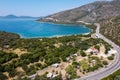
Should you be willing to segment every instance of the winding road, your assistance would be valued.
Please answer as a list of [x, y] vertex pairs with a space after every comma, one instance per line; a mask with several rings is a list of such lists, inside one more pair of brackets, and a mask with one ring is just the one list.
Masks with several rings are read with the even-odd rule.
[[[96, 33], [95, 33], [98, 37], [99, 38], [103, 39], [105, 41], [110, 44], [113, 48], [113, 49], [117, 51], [115, 60], [114, 60], [112, 64], [108, 65], [107, 68], [104, 68], [97, 71], [91, 73], [85, 76], [78, 79], [74, 79], [77, 80], [99, 80], [109, 75], [119, 69], [120, 69], [120, 47], [110, 40], [105, 37], [101, 34], [99, 33], [100, 25], [101, 24], [95, 23], [96, 27], [97, 25]], [[30, 76], [29, 77], [29, 78], [34, 79], [37, 74], [37, 73]]]
[[85, 76], [78, 79], [74, 79], [77, 80], [99, 80], [109, 75], [119, 69], [120, 69], [120, 47], [110, 40], [105, 37], [101, 34], [99, 33], [100, 25], [101, 24], [95, 23], [96, 27], [97, 25], [96, 33], [95, 33], [98, 37], [102, 39], [108, 43], [113, 47], [113, 49], [117, 51], [115, 60], [114, 60], [112, 64], [107, 66], [107, 68], [104, 68], [100, 70], [93, 72], [90, 74]]

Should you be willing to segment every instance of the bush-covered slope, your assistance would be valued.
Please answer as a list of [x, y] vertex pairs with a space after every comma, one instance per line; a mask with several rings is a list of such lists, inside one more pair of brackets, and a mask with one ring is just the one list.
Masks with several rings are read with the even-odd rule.
[[4, 32], [5, 31], [0, 31], [0, 47], [3, 47], [4, 45], [8, 45], [12, 42], [16, 41], [16, 39], [20, 38], [20, 36], [16, 34], [12, 33]]
[[110, 39], [115, 42], [115, 43], [120, 45], [120, 16], [112, 18], [111, 18], [107, 20], [103, 21], [99, 24], [101, 24], [101, 30], [100, 30], [102, 34], [103, 34]]

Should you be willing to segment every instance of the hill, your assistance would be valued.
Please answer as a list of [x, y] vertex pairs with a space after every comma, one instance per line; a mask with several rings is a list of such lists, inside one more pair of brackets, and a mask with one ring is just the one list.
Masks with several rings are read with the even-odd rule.
[[19, 18], [17, 16], [13, 15], [8, 15], [6, 16], [2, 17], [4, 18]]
[[120, 45], [120, 16], [116, 17], [114, 17], [107, 20], [102, 21], [100, 22], [101, 26], [100, 32], [113, 41], [117, 44]]
[[25, 16], [20, 16], [12, 15], [9, 15], [5, 16], [0, 16], [0, 18], [5, 19], [9, 19], [22, 18], [39, 18], [41, 17], [37, 17]]
[[81, 23], [79, 24], [86, 22], [90, 23], [94, 23], [97, 22], [101, 24], [101, 33], [105, 35], [107, 37], [115, 42], [120, 45], [120, 0], [107, 1], [103, 1], [104, 0], [100, 1], [96, 1], [96, 2], [85, 5], [82, 6], [77, 8], [61, 12], [51, 15], [45, 17], [38, 20], [39, 21], [47, 22], [62, 23], [72, 23], [77, 24]]
[[96, 2], [85, 5], [82, 6], [74, 9], [68, 10], [61, 12], [51, 15], [48, 16], [38, 20], [38, 21], [49, 22], [65, 23], [80, 23], [85, 21], [86, 22], [98, 22], [102, 20], [107, 19], [111, 17], [118, 16], [120, 16], [120, 7], [119, 3], [120, 5], [120, 0], [114, 0], [112, 1], [96, 1]]

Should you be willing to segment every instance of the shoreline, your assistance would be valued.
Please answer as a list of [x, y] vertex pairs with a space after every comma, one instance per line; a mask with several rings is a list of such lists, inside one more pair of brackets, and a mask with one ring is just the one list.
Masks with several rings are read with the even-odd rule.
[[40, 21], [36, 21], [36, 22], [41, 23], [46, 23], [50, 24], [59, 25], [72, 26], [77, 26], [81, 27], [81, 26], [85, 28], [87, 28], [91, 30], [93, 29], [90, 28], [86, 26], [88, 26], [92, 24], [88, 24], [84, 22], [85, 23], [61, 23], [49, 22]]
[[[63, 24], [63, 23], [54, 23], [54, 22], [42, 22], [42, 21], [32, 20], [35, 21], [36, 23], [46, 23], [46, 24], [53, 24], [53, 26], [55, 26], [55, 25], [66, 26], [67, 27], [68, 26], [69, 27], [70, 26], [70, 27], [73, 27], [73, 28], [76, 27], [76, 28], [78, 27], [78, 28], [81, 27], [81, 30], [79, 30], [76, 32], [76, 31], [72, 32], [71, 31], [69, 33], [58, 33], [58, 34], [57, 33], [54, 33], [52, 35], [47, 35], [45, 34], [45, 35], [44, 34], [43, 35], [39, 35], [39, 34], [35, 36], [35, 35], [31, 35], [31, 36], [30, 35], [26, 35], [23, 32], [21, 33], [21, 32], [7, 31], [5, 30], [5, 32], [15, 33], [15, 34], [18, 34], [20, 36], [20, 38], [22, 38], [22, 39], [34, 39], [34, 38], [58, 38], [58, 37], [66, 37], [66, 36], [87, 35], [93, 32], [93, 29], [92, 28], [88, 27], [89, 26], [81, 23], [81, 24], [77, 24], [77, 23], [69, 23], [69, 24], [68, 23], [65, 23]], [[85, 31], [81, 31], [85, 29]], [[82, 29], [82, 28], [84, 28]], [[54, 28], [54, 27], [53, 28]], [[42, 34], [42, 33], [41, 34]]]
[[81, 34], [83, 33], [79, 34], [74, 34], [62, 35], [58, 35], [48, 36], [44, 36], [32, 37], [26, 37], [20, 34], [16, 33], [14, 34], [17, 34], [21, 37], [19, 38], [26, 39], [37, 39], [41, 38], [39, 39], [44, 38], [48, 38], [48, 39], [52, 38], [56, 38], [65, 37], [74, 36], [83, 35], [87, 35], [91, 34], [92, 31], [90, 32], [85, 33]]

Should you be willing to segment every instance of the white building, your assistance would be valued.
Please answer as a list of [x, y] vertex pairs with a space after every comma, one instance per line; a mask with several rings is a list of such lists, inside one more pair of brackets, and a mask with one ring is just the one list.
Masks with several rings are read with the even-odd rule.
[[60, 64], [56, 63], [51, 66], [57, 68], [59, 65]]
[[69, 61], [70, 59], [70, 57], [67, 57], [66, 60]]
[[91, 53], [92, 52], [94, 54], [98, 54], [98, 50], [93, 47], [90, 48], [85, 51], [87, 53]]
[[72, 54], [77, 57], [78, 56], [76, 52], [75, 54]]
[[53, 78], [57, 76], [58, 75], [54, 75], [54, 74], [49, 72], [47, 75], [47, 78]]

